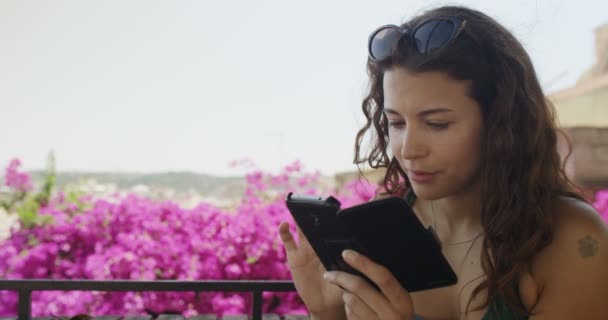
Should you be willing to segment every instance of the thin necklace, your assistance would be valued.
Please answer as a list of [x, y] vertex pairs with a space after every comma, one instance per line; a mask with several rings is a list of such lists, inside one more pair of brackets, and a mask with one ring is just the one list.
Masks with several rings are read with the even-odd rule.
[[[431, 228], [433, 233], [435, 233], [436, 238], [441, 248], [443, 245], [442, 241], [439, 239], [435, 225], [434, 201], [431, 201], [432, 217], [432, 224]], [[482, 229], [476, 236], [471, 239], [464, 241], [452, 243], [445, 243], [446, 246], [454, 246], [463, 244], [475, 241], [476, 240], [483, 234], [483, 230]], [[471, 244], [471, 248], [472, 246], [474, 244]], [[471, 249], [470, 247], [469, 250]]]

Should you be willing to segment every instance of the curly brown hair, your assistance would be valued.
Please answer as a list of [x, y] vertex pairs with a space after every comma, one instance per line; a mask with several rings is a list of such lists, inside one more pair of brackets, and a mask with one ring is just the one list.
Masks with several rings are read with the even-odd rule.
[[[482, 155], [481, 166], [482, 204], [481, 221], [485, 236], [482, 249], [481, 265], [486, 277], [474, 290], [466, 308], [467, 312], [473, 298], [487, 288], [487, 295], [484, 303], [477, 310], [487, 307], [493, 296], [500, 295], [513, 310], [522, 315], [530, 315], [519, 299], [515, 283], [527, 269], [534, 256], [553, 241], [553, 206], [557, 196], [569, 196], [585, 201], [575, 190], [581, 191], [567, 176], [558, 149], [558, 132], [554, 108], [544, 95], [530, 58], [518, 40], [505, 28], [492, 18], [476, 10], [458, 6], [445, 6], [427, 11], [404, 24], [411, 27], [433, 17], [448, 16], [466, 20], [466, 25], [456, 40], [438, 54], [429, 57], [417, 53], [412, 45], [399, 46], [394, 54], [385, 61], [375, 62], [368, 60], [367, 69], [370, 80], [369, 92], [362, 104], [362, 110], [367, 120], [356, 136], [354, 162], [359, 166], [366, 164], [375, 169], [385, 168], [386, 172], [382, 183], [387, 194], [398, 194], [410, 188], [409, 179], [393, 155], [388, 154], [388, 125], [384, 113], [383, 74], [393, 67], [402, 67], [411, 72], [441, 71], [456, 80], [467, 80], [471, 82], [469, 95], [480, 104], [485, 129], [481, 144]], [[362, 146], [368, 133], [371, 145], [367, 152], [362, 152]]]

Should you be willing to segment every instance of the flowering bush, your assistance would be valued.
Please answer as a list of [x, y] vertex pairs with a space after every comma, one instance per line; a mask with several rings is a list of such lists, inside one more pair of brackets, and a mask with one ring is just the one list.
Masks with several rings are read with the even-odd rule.
[[[172, 202], [159, 202], [133, 195], [117, 195], [108, 199], [79, 198], [76, 203], [60, 191], [46, 203], [39, 204], [37, 214], [47, 222], [23, 224], [18, 228], [13, 229], [9, 238], [0, 243], [0, 278], [9, 279], [45, 278], [50, 279], [93, 279], [104, 280], [121, 279], [144, 280], [173, 279], [182, 280], [239, 279], [291, 279], [284, 251], [277, 232], [278, 224], [284, 220], [292, 221], [284, 203], [287, 191], [314, 194], [332, 194], [346, 207], [369, 200], [376, 188], [365, 181], [351, 182], [339, 194], [320, 188], [318, 183], [319, 173], [305, 173], [300, 163], [294, 162], [277, 175], [255, 171], [247, 174], [247, 186], [240, 205], [230, 211], [203, 203], [191, 209], [185, 209]], [[85, 313], [98, 315], [155, 313], [178, 311], [187, 316], [203, 313], [226, 314], [250, 313], [251, 298], [249, 294], [205, 292], [201, 293], [185, 292], [59, 292], [43, 291], [32, 294], [32, 312], [33, 316], [66, 315]], [[296, 293], [279, 293], [265, 292], [263, 311], [267, 313], [306, 313], [305, 308]], [[0, 315], [14, 315], [17, 309], [15, 292], [0, 291]], [[23, 182], [29, 181], [26, 174], [18, 173], [19, 179], [6, 180], [6, 184], [15, 190], [22, 190]], [[14, 164], [12, 168], [11, 175], [17, 171]]]
[[0, 198], [0, 204], [5, 211], [9, 212], [16, 211], [22, 226], [27, 228], [36, 225], [46, 224], [50, 222], [50, 217], [46, 216], [42, 216], [38, 214], [40, 207], [48, 205], [55, 179], [54, 157], [51, 152], [48, 159], [48, 166], [44, 181], [40, 189], [35, 193], [30, 192], [33, 188], [30, 176], [27, 172], [20, 172], [21, 161], [18, 159], [13, 159], [5, 171], [5, 175], [4, 184], [13, 192], [7, 197]]
[[606, 223], [608, 223], [608, 190], [602, 190], [598, 192], [597, 191], [593, 205], [598, 211], [603, 218]]
[[32, 189], [32, 185], [29, 174], [19, 171], [19, 167], [21, 166], [21, 161], [18, 159], [13, 159], [9, 164], [5, 171], [5, 185], [21, 193], [29, 191]]

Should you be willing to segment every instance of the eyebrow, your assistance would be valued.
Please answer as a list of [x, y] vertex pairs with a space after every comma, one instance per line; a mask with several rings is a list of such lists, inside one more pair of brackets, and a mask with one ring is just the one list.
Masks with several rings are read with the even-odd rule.
[[[455, 110], [444, 108], [434, 108], [430, 109], [424, 110], [418, 113], [418, 116], [423, 117], [432, 114], [449, 112], [453, 112]], [[385, 107], [383, 111], [386, 113], [388, 113], [396, 115], [400, 115], [396, 110], [389, 108]]]

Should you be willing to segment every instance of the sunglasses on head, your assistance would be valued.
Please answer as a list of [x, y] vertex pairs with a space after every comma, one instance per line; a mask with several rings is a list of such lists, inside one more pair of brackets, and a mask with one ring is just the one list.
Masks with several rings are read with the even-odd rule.
[[403, 36], [407, 36], [410, 44], [414, 45], [419, 54], [428, 55], [436, 53], [453, 41], [465, 26], [466, 21], [455, 17], [436, 17], [422, 22], [412, 29], [407, 26], [402, 28], [395, 25], [386, 25], [377, 29], [369, 36], [368, 45], [369, 56], [371, 60], [376, 62], [381, 61], [391, 56], [395, 51]]

